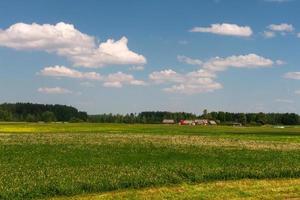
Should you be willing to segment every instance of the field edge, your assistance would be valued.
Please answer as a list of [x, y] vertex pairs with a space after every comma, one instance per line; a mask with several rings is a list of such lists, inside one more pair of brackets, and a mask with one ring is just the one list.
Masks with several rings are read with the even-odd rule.
[[158, 187], [154, 187], [139, 189], [120, 190], [102, 193], [78, 195], [69, 197], [62, 197], [48, 198], [48, 200], [101, 200], [124, 199], [137, 199], [135, 200], [144, 199], [296, 199], [300, 199], [300, 179], [272, 179], [268, 180], [266, 179], [262, 180], [252, 179], [241, 179], [243, 180], [225, 181], [219, 181], [195, 184], [190, 184], [184, 183], [179, 185]]

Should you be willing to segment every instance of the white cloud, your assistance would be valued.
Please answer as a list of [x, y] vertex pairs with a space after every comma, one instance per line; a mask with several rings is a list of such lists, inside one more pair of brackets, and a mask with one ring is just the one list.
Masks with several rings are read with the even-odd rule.
[[276, 36], [276, 33], [271, 31], [264, 31], [263, 35], [264, 35], [265, 38], [272, 38]]
[[165, 70], [164, 70], [156, 72], [152, 72], [149, 76], [149, 78], [153, 81], [157, 83], [172, 82], [182, 82], [184, 81], [182, 75], [178, 74], [178, 73], [171, 69], [167, 69]]
[[101, 75], [95, 72], [80, 72], [76, 70], [71, 69], [64, 66], [49, 66], [51, 67], [47, 67], [42, 70], [41, 70], [39, 74], [45, 76], [63, 77], [76, 78], [81, 79], [96, 80], [100, 80], [102, 79]]
[[241, 26], [234, 24], [222, 23], [224, 24], [213, 24], [209, 27], [195, 27], [190, 30], [190, 32], [204, 32], [222, 35], [234, 36], [245, 37], [250, 37], [252, 34], [253, 33], [251, 28], [248, 26]]
[[185, 74], [181, 74], [174, 71], [170, 69], [166, 69], [168, 70], [163, 70], [158, 72], [154, 72], [149, 75], [150, 80], [151, 80], [157, 83], [174, 83], [176, 84], [166, 88], [162, 89], [167, 92], [177, 93], [190, 94], [200, 93], [207, 92], [211, 92], [215, 90], [223, 88], [221, 84], [216, 82], [212, 79], [210, 74], [207, 74], [204, 70], [200, 69], [199, 71], [196, 71]]
[[111, 74], [110, 74], [104, 78], [104, 81], [103, 86], [108, 87], [113, 87], [120, 88], [124, 85], [132, 85], [143, 86], [147, 84], [144, 81], [140, 80], [136, 80], [133, 76], [133, 75], [122, 73], [124, 72], [119, 72]]
[[277, 60], [274, 62], [278, 65], [285, 65], [287, 63], [285, 61], [281, 60]]
[[268, 26], [267, 27], [268, 30], [264, 31], [263, 35], [264, 35], [265, 38], [274, 38], [277, 34], [275, 33], [278, 33], [284, 36], [285, 35], [288, 33], [292, 33], [295, 29], [292, 24], [282, 23], [280, 24], [272, 24]]
[[224, 58], [220, 57], [216, 57], [209, 60], [208, 61], [203, 63], [203, 68], [212, 71], [216, 72], [217, 71], [223, 71], [230, 67], [239, 68], [253, 68], [270, 67], [275, 63], [271, 60], [255, 54], [248, 54], [246, 55], [241, 55], [237, 56], [235, 55], [228, 57]]
[[285, 74], [284, 73], [284, 78], [291, 79], [293, 79], [300, 80], [300, 72], [289, 72]]
[[128, 69], [131, 71], [143, 71], [145, 67], [141, 65], [137, 65], [139, 66], [133, 66]]
[[299, 34], [298, 32], [297, 37], [300, 38], [300, 33]]
[[293, 32], [294, 30], [294, 28], [292, 24], [283, 23], [281, 24], [272, 24], [267, 27], [269, 30], [277, 32]]
[[124, 36], [119, 40], [108, 39], [106, 42], [98, 43], [95, 38], [86, 34], [82, 33], [71, 24], [60, 22], [55, 25], [47, 24], [41, 24], [32, 23], [34, 24], [17, 23], [4, 30], [0, 30], [0, 46], [2, 46], [19, 50], [35, 50], [44, 51], [66, 57], [76, 66], [91, 67], [101, 67], [106, 65], [121, 64], [142, 64], [146, 63], [146, 58], [128, 49], [128, 39]]
[[201, 65], [203, 62], [202, 61], [198, 59], [194, 59], [186, 56], [180, 55], [177, 56], [178, 61], [180, 61], [180, 62], [192, 65]]
[[162, 89], [167, 92], [176, 93], [190, 94], [201, 93], [213, 92], [214, 91], [223, 88], [223, 87], [220, 83], [216, 82], [212, 79], [208, 78], [199, 78], [199, 79], [180, 84], [171, 86], [171, 87], [166, 88]]
[[[47, 67], [42, 70], [38, 73], [39, 75], [57, 77], [65, 77], [79, 79], [83, 79], [93, 81], [101, 81], [105, 87], [121, 87], [124, 85], [137, 85], [141, 86], [146, 84], [144, 81], [135, 79], [133, 75], [120, 72], [115, 73], [106, 75], [100, 75], [99, 73], [93, 72], [82, 72], [68, 68], [64, 66], [54, 66], [52, 67]], [[83, 86], [87, 86], [87, 84], [83, 84]]]
[[122, 83], [118, 81], [114, 81], [116, 82], [107, 82], [103, 83], [103, 86], [106, 87], [121, 88], [123, 87]]
[[46, 94], [69, 94], [73, 93], [73, 92], [67, 89], [59, 87], [55, 87], [51, 88], [47, 87], [42, 87], [44, 88], [38, 88], [38, 92]]
[[[149, 79], [155, 83], [162, 84], [169, 84], [170, 86], [163, 89], [164, 91], [169, 92], [188, 94], [202, 93], [207, 92], [211, 92], [223, 88], [221, 84], [216, 81], [217, 75], [218, 72], [223, 71], [231, 67], [236, 68], [255, 68], [270, 67], [276, 64], [281, 64], [283, 61], [273, 61], [267, 58], [262, 57], [255, 54], [249, 54], [247, 55], [232, 56], [224, 58], [216, 57], [204, 62], [200, 65], [201, 69], [183, 74], [177, 72], [171, 69], [153, 72], [149, 75]], [[188, 62], [191, 64], [196, 64], [193, 62]]]

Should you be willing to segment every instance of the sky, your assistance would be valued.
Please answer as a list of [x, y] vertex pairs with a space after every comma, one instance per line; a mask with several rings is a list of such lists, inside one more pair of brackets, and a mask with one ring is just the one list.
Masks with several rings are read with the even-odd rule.
[[72, 105], [91, 114], [102, 113], [132, 113], [144, 111], [183, 111], [200, 114], [204, 108], [210, 111], [251, 112], [291, 112], [300, 113], [300, 20], [300, 0], [191, 0], [187, 1], [181, 0], [125, 0], [88, 0], [84, 1], [62, 0], [29, 0], [25, 1], [11, 0], [0, 2], [0, 103], [9, 102], [27, 102]]

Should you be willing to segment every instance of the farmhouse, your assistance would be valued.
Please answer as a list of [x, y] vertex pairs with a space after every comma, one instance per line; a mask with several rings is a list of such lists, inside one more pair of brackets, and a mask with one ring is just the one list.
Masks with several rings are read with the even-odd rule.
[[173, 124], [176, 122], [172, 119], [163, 119], [162, 123], [165, 124]]

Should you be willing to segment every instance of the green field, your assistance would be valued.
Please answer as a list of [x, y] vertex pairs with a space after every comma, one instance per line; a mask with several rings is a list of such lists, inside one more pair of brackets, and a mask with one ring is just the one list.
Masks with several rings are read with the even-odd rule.
[[[258, 195], [280, 198], [300, 198], [300, 127], [287, 127], [283, 129], [271, 127], [211, 127], [187, 126], [104, 124], [39, 124], [17, 123], [0, 123], [0, 199], [40, 199], [44, 198], [73, 199], [90, 199], [90, 194], [98, 194], [93, 199], [133, 199], [145, 199], [145, 194], [151, 199], [162, 199], [174, 197], [178, 199], [200, 198], [209, 199], [215, 199], [220, 191], [220, 199], [229, 198], [254, 198]], [[237, 187], [235, 180], [240, 181], [246, 180], [249, 187]], [[220, 181], [224, 185], [222, 190], [213, 189]], [[160, 191], [151, 196], [149, 191]], [[263, 182], [250, 184], [258, 179]], [[260, 190], [256, 189], [260, 185]]]

